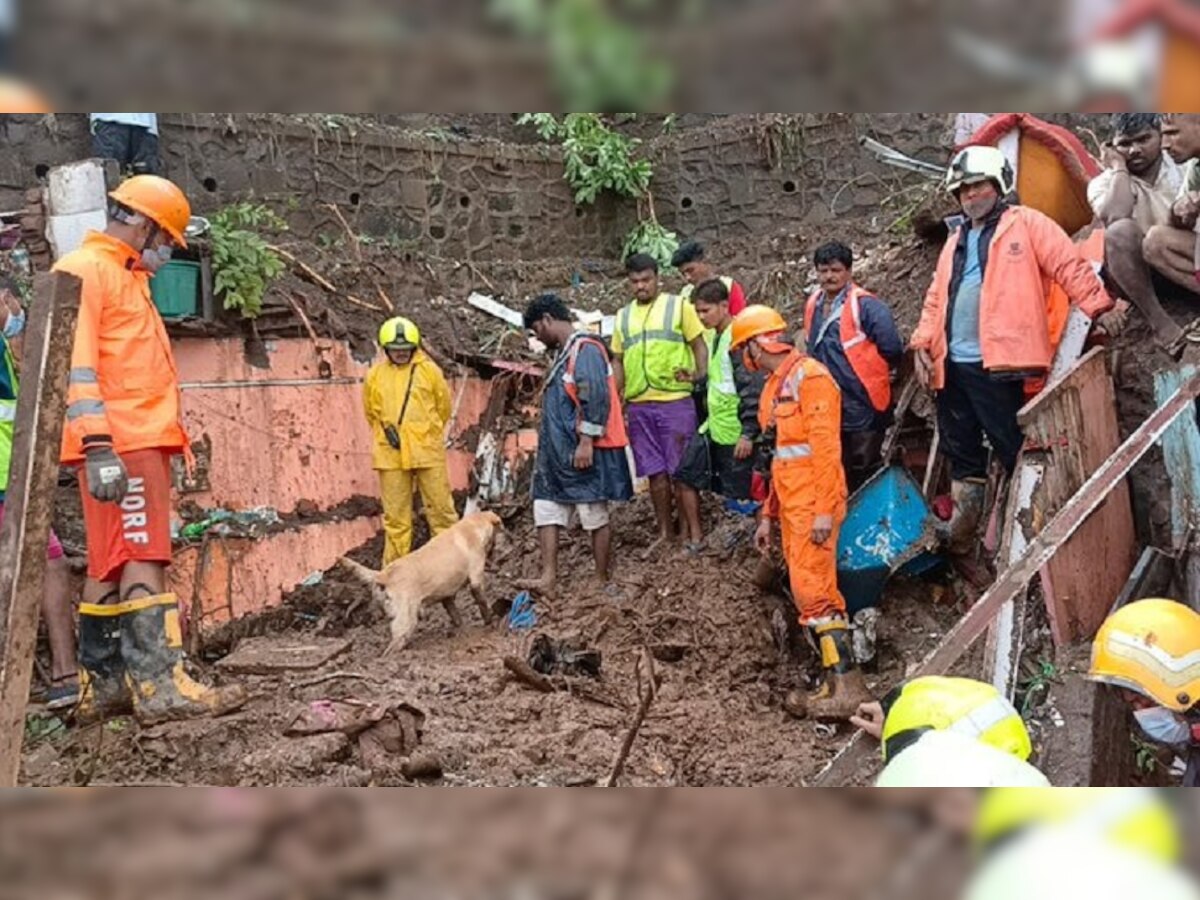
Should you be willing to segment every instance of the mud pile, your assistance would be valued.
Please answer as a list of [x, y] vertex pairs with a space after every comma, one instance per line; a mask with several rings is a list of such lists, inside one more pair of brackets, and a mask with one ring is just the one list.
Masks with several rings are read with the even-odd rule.
[[[808, 664], [776, 646], [770, 616], [783, 600], [762, 597], [748, 584], [754, 563], [751, 520], [708, 509], [708, 522], [717, 522], [703, 558], [644, 559], [654, 529], [649, 498], [641, 497], [614, 514], [616, 575], [624, 596], [613, 599], [589, 578], [592, 562], [582, 534], [563, 539], [559, 598], [535, 601], [536, 627], [519, 635], [502, 626], [484, 627], [472, 603], [459, 603], [468, 625], [456, 634], [440, 605], [425, 609], [413, 643], [396, 655], [383, 656], [388, 640], [386, 622], [357, 583], [335, 570], [320, 584], [298, 590], [287, 605], [208, 648], [220, 652], [256, 634], [270, 642], [349, 640], [349, 649], [316, 670], [240, 676], [253, 695], [246, 709], [222, 719], [140, 728], [128, 718], [80, 729], [52, 729], [27, 743], [22, 781], [40, 785], [89, 783], [256, 784], [409, 784], [415, 779], [448, 785], [586, 785], [605, 780], [638, 705], [637, 661], [646, 648], [654, 655], [661, 686], [632, 748], [622, 783], [648, 785], [803, 785], [849, 737], [788, 718], [779, 707], [786, 690], [804, 685]], [[425, 714], [419, 754], [441, 777], [403, 774], [411, 756], [365, 759], [358, 743], [341, 735], [284, 736], [298, 715], [321, 701], [344, 701], [363, 710], [409, 704]], [[869, 677], [881, 693], [903, 676], [905, 662], [921, 658], [959, 614], [926, 584], [899, 585], [892, 589], [880, 628], [882, 669]], [[540, 693], [509, 677], [501, 662], [506, 655], [524, 658], [535, 635], [574, 639], [602, 653], [601, 677], [570, 691]], [[517, 594], [513, 581], [538, 573], [536, 534], [528, 521], [516, 522], [507, 547], [498, 549], [487, 596], [502, 605]], [[353, 554], [361, 562], [376, 563], [379, 540]], [[231, 678], [205, 664], [206, 678]]]

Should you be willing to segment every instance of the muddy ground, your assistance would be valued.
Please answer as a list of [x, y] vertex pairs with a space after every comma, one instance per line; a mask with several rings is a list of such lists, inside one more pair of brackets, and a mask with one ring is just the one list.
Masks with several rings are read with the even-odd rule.
[[[615, 514], [617, 572], [625, 596], [614, 600], [589, 581], [590, 557], [579, 534], [563, 542], [560, 597], [554, 602], [538, 601], [535, 631], [517, 636], [503, 626], [486, 627], [465, 595], [459, 605], [468, 625], [454, 634], [441, 607], [425, 609], [416, 638], [403, 651], [386, 657], [387, 622], [365, 602], [346, 615], [364, 590], [337, 570], [323, 584], [298, 590], [285, 608], [209, 646], [217, 653], [258, 631], [280, 641], [319, 636], [349, 637], [351, 648], [316, 671], [244, 677], [254, 697], [244, 710], [220, 719], [141, 728], [128, 718], [84, 728], [62, 727], [35, 715], [26, 748], [21, 781], [28, 784], [139, 783], [243, 785], [326, 784], [409, 784], [403, 764], [412, 753], [379, 756], [340, 734], [286, 738], [283, 731], [313, 700], [346, 699], [369, 704], [412, 704], [427, 716], [418, 756], [436, 762], [443, 774], [427, 782], [448, 785], [588, 785], [605, 780], [638, 705], [636, 665], [646, 646], [662, 658], [654, 664], [662, 684], [633, 746], [622, 783], [637, 785], [804, 785], [848, 738], [787, 717], [779, 708], [787, 689], [803, 685], [809, 661], [782, 653], [773, 636], [771, 614], [779, 603], [746, 586], [756, 558], [750, 546], [751, 521], [725, 513], [702, 559], [643, 560], [653, 527], [651, 506], [644, 497]], [[923, 583], [897, 584], [890, 590], [880, 631], [880, 668], [869, 679], [882, 692], [932, 647], [960, 612], [951, 593]], [[580, 638], [602, 653], [601, 677], [570, 692], [540, 693], [509, 677], [501, 663], [506, 655], [525, 656], [534, 634]], [[515, 596], [512, 580], [537, 573], [536, 539], [529, 523], [514, 524], [508, 548], [499, 548], [488, 597], [500, 601]], [[378, 559], [379, 539], [354, 555], [365, 562]], [[206, 678], [227, 678], [207, 662], [199, 667]]]

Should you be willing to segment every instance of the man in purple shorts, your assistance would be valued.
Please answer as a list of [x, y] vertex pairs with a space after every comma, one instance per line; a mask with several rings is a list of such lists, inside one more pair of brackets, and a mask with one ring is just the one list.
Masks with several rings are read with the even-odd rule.
[[628, 432], [638, 476], [648, 478], [660, 537], [659, 544], [674, 540], [673, 503], [676, 486], [672, 483], [686, 448], [699, 427], [692, 390], [706, 391], [708, 353], [702, 325], [690, 301], [675, 295], [660, 293], [657, 261], [652, 256], [638, 253], [627, 258], [626, 269], [635, 299], [617, 314], [612, 343], [614, 375], [627, 405]]
[[[70, 598], [70, 572], [62, 546], [52, 531], [49, 537], [42, 609], [50, 644], [52, 666], [51, 683], [48, 687], [47, 706], [53, 710], [74, 706], [78, 700], [78, 684], [73, 616]], [[3, 520], [5, 495], [9, 479], [18, 381], [15, 361], [9, 342], [20, 336], [26, 316], [19, 302], [16, 284], [9, 277], [0, 277], [0, 524]]]

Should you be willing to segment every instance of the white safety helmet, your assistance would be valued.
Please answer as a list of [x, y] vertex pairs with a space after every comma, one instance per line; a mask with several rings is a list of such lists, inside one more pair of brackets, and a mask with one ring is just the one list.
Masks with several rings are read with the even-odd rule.
[[1001, 150], [995, 147], [979, 145], [973, 145], [960, 150], [953, 158], [946, 175], [945, 186], [948, 192], [955, 195], [963, 186], [991, 179], [997, 183], [1001, 196], [1006, 196], [1015, 189], [1015, 176], [1011, 165]]

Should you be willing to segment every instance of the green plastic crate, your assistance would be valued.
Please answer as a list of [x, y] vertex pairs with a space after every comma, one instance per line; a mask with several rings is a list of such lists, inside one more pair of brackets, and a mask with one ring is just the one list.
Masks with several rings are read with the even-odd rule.
[[183, 260], [172, 260], [162, 267], [152, 278], [150, 283], [153, 302], [163, 318], [180, 318], [198, 315], [200, 288], [200, 266], [198, 262]]

